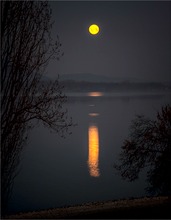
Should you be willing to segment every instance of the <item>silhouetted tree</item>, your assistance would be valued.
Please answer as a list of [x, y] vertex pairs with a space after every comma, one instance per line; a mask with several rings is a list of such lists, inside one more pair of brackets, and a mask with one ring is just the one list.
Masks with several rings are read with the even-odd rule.
[[171, 169], [170, 171], [171, 164], [171, 106], [168, 105], [164, 107], [163, 106], [161, 112], [157, 113], [157, 117], [156, 120], [152, 120], [148, 119], [143, 116], [137, 116], [132, 122], [131, 131], [129, 139], [125, 140], [120, 155], [120, 165], [115, 165], [115, 167], [119, 172], [123, 178], [133, 182], [138, 176], [141, 170], [146, 167], [149, 167], [147, 174], [147, 179], [151, 186], [147, 187], [147, 192], [154, 194], [171, 194]]
[[59, 43], [59, 39], [53, 42], [51, 36], [51, 30], [52, 26], [51, 19], [51, 10], [48, 2], [42, 1], [1, 1], [1, 87], [1, 162], [2, 166], [1, 171], [2, 213], [6, 208], [6, 206], [15, 173], [16, 167], [19, 161], [19, 154], [27, 138], [28, 130], [34, 125], [30, 122], [34, 119], [42, 121], [44, 125], [63, 135], [72, 124], [71, 120], [67, 118], [67, 112], [62, 107], [64, 102], [66, 102], [66, 97], [62, 92], [63, 87], [60, 85], [58, 80], [52, 83], [49, 82], [45, 83], [41, 82], [41, 78], [50, 59], [58, 59], [62, 55], [60, 51], [61, 44]]

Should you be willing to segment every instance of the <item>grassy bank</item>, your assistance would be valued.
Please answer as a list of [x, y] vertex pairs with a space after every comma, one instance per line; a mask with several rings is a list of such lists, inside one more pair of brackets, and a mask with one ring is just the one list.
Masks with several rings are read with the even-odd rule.
[[144, 218], [163, 219], [171, 219], [170, 208], [171, 210], [171, 203], [168, 197], [144, 197], [146, 198], [126, 199], [124, 200], [108, 201], [93, 203], [89, 203], [81, 205], [68, 207], [64, 208], [58, 208], [40, 211], [24, 213], [20, 213], [16, 215], [6, 216], [5, 219], [91, 219], [89, 218], [98, 219], [103, 219], [107, 218], [118, 219], [123, 219], [136, 218], [140, 219]]

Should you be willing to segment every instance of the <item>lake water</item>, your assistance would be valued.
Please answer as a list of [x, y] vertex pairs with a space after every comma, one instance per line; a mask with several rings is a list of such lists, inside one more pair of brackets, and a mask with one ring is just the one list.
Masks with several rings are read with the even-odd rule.
[[160, 110], [161, 106], [170, 102], [171, 95], [167, 94], [132, 94], [122, 93], [112, 94], [91, 93], [87, 94], [70, 94], [66, 106], [68, 109], [69, 114], [78, 125], [72, 129], [72, 135], [68, 135], [65, 140], [54, 133], [50, 133], [49, 130], [41, 126], [34, 128], [31, 133], [28, 144], [24, 149], [21, 156], [20, 171], [18, 175], [15, 179], [12, 197], [10, 201], [10, 212], [28, 211], [44, 209], [78, 204], [82, 203], [144, 196], [146, 193], [144, 189], [147, 185], [145, 181], [145, 175], [143, 172], [137, 181], [131, 182], [123, 181], [119, 175], [117, 175], [113, 167], [114, 162], [117, 162], [123, 141], [128, 137], [131, 120], [138, 114], [143, 114], [148, 117], [155, 118], [156, 112]]

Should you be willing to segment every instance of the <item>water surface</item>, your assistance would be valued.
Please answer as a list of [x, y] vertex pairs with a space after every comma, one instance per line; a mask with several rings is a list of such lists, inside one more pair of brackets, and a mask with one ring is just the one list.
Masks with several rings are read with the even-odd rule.
[[128, 137], [131, 120], [138, 114], [143, 114], [151, 118], [155, 118], [156, 112], [160, 109], [162, 105], [169, 103], [171, 96], [164, 94], [108, 94], [93, 92], [88, 94], [69, 94], [68, 101], [66, 105], [70, 114], [78, 125], [72, 129], [72, 134], [63, 139], [42, 126], [35, 127], [31, 132], [28, 144], [23, 151], [20, 164], [20, 171], [18, 175], [15, 179], [12, 197], [10, 201], [10, 211], [13, 212], [38, 210], [71, 205], [95, 201], [109, 200], [133, 197], [138, 197], [146, 195], [144, 188], [148, 185], [145, 180], [145, 173], [141, 174], [139, 180], [130, 183], [122, 180], [113, 167], [114, 162], [117, 162], [119, 153], [124, 139]]

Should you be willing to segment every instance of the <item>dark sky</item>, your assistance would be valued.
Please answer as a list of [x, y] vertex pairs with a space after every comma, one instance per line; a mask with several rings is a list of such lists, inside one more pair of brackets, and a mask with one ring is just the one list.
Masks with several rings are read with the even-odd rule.
[[[58, 74], [83, 73], [90, 73], [99, 74], [116, 77], [144, 79], [151, 81], [171, 81], [171, 2], [167, 1], [93, 1], [51, 1], [54, 24], [53, 31], [54, 36], [58, 34], [62, 45], [62, 50], [64, 54], [60, 61], [51, 63], [48, 68], [49, 75], [54, 79]], [[97, 23], [100, 28], [100, 34], [93, 36], [88, 33], [88, 26], [93, 23]]]

